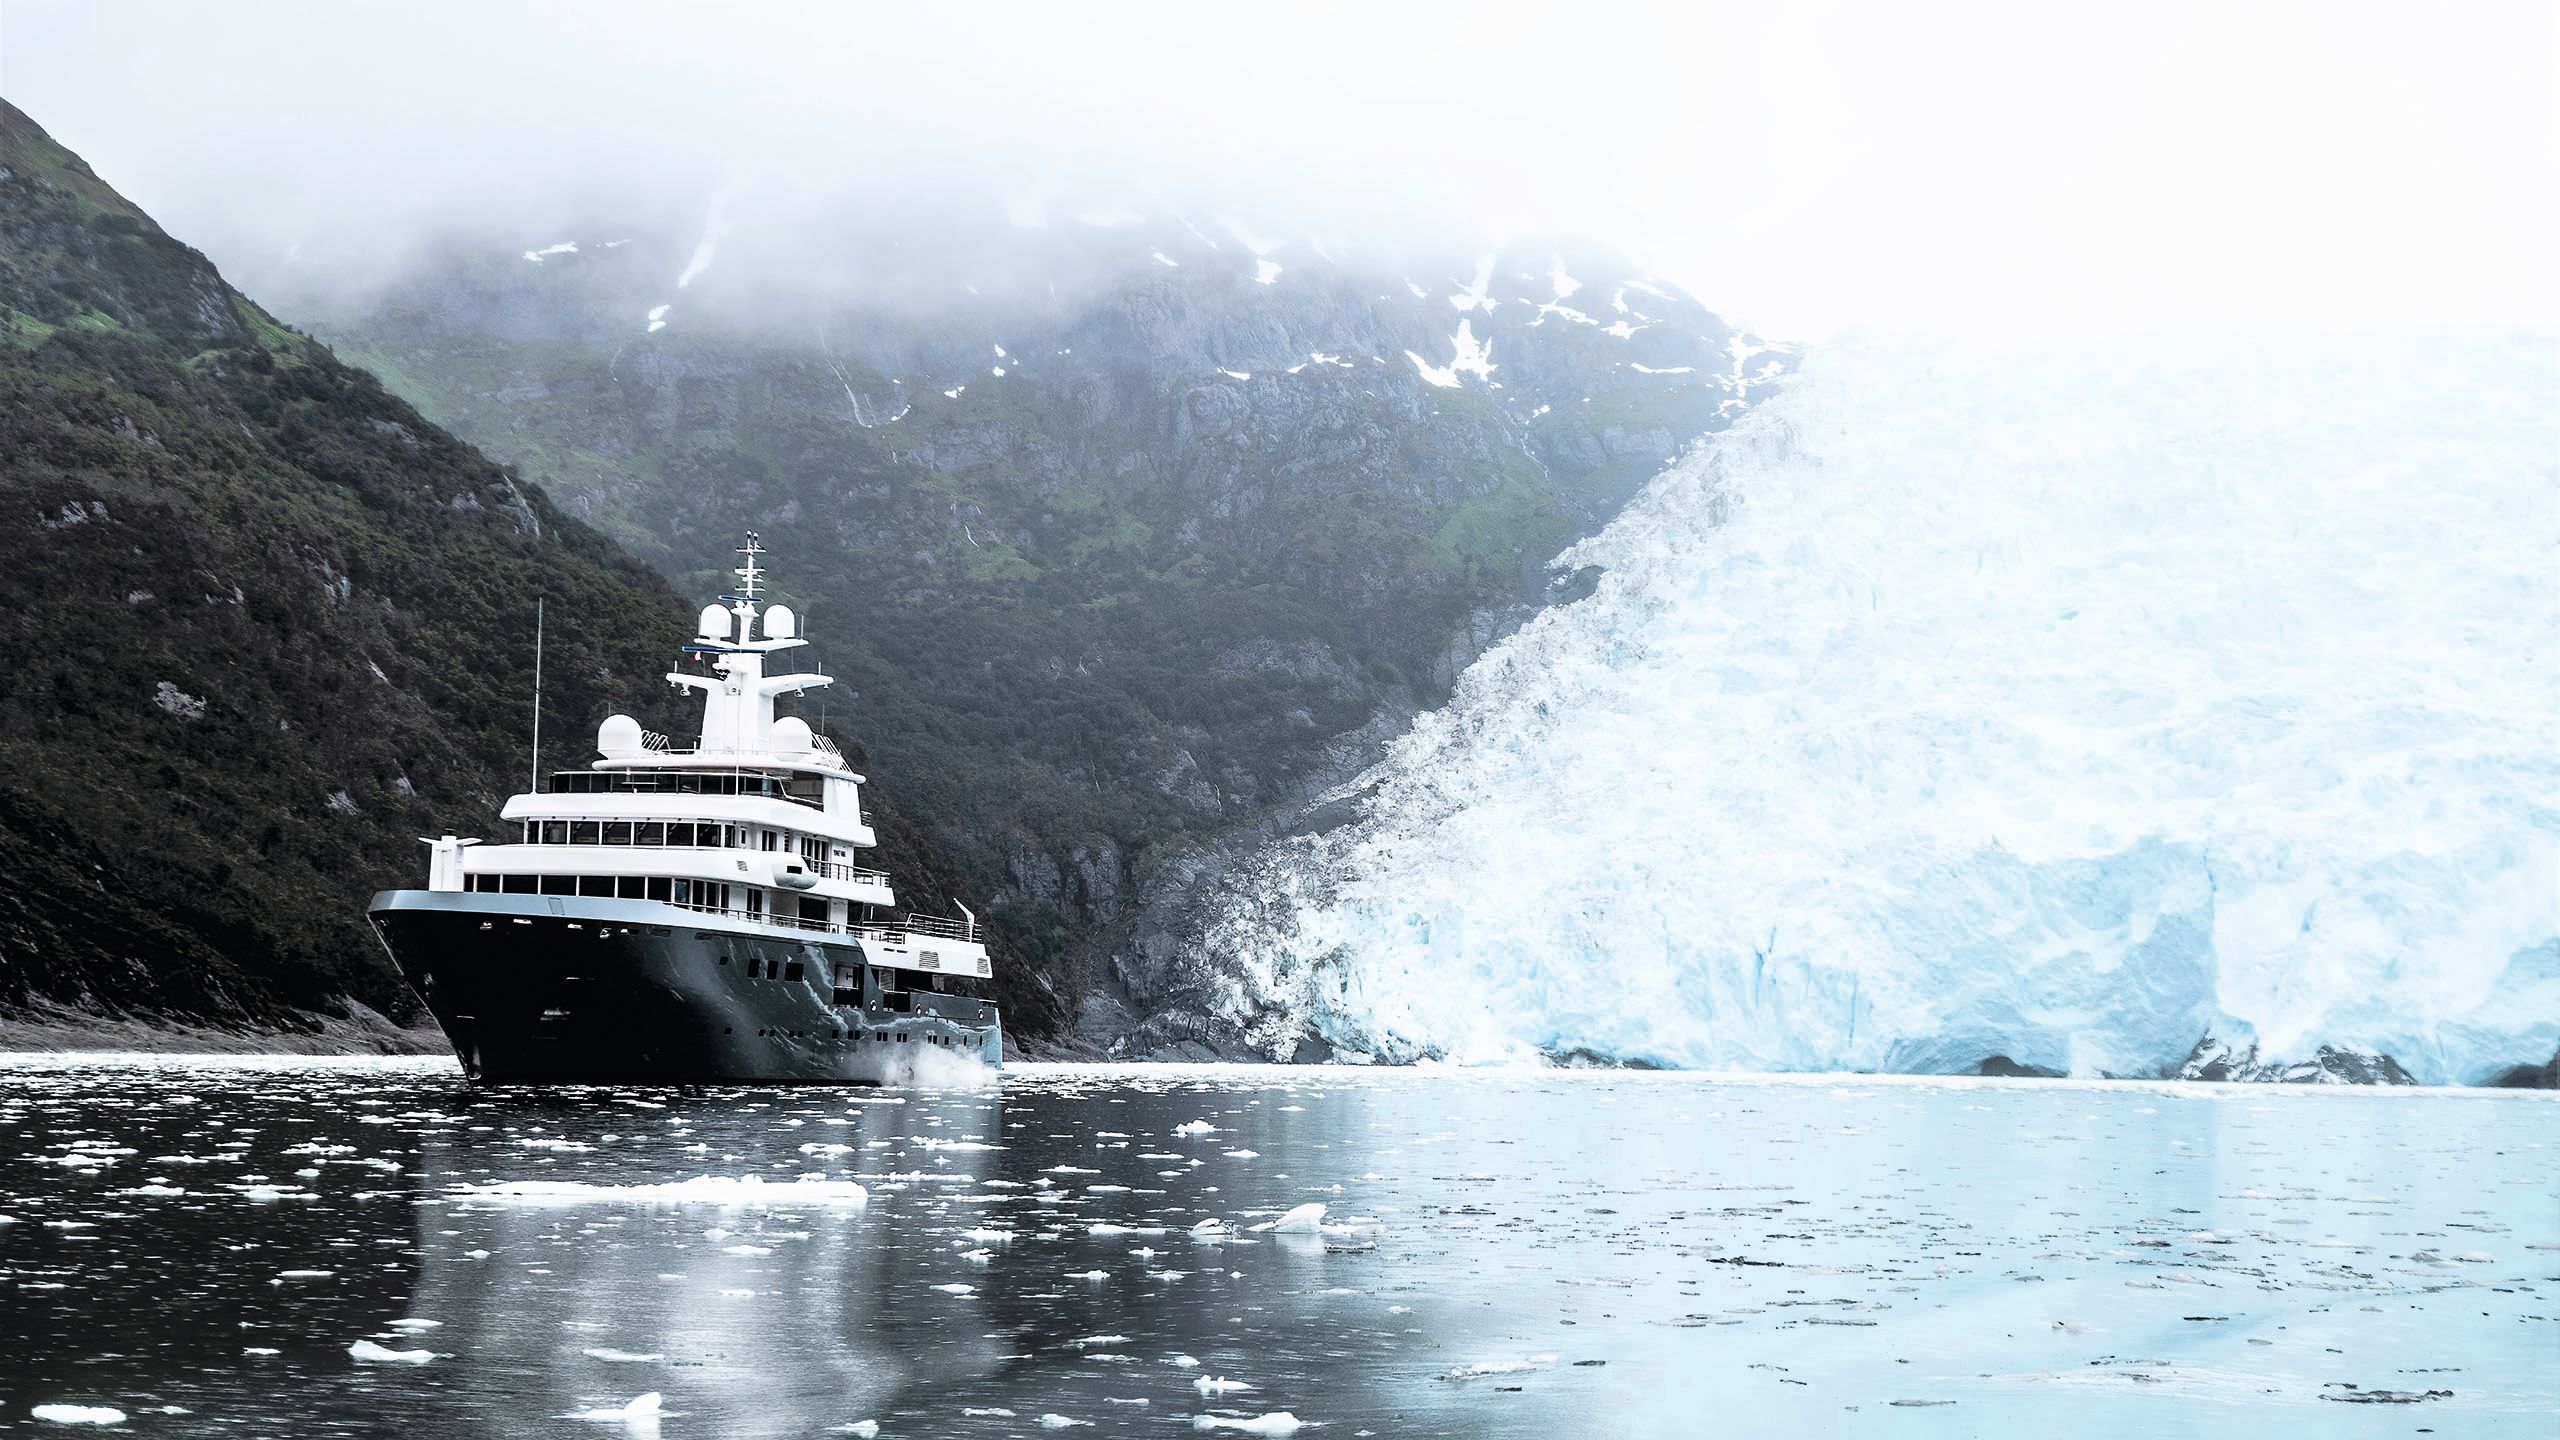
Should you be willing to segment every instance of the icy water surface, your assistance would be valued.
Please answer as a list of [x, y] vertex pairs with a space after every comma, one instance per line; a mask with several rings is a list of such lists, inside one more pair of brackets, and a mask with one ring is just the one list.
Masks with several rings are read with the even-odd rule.
[[[726, 1436], [1292, 1433], [1320, 1436], [2145, 1435], [2201, 1431], [2550, 1436], [2560, 1413], [2560, 1108], [2545, 1095], [2000, 1081], [1757, 1080], [1629, 1073], [1023, 1066], [982, 1090], [471, 1090], [443, 1062], [18, 1059], [0, 1063], [0, 1431], [56, 1433], [37, 1406], [108, 1407], [131, 1435]], [[1330, 1232], [1253, 1231], [1308, 1201], [1327, 1204]]]

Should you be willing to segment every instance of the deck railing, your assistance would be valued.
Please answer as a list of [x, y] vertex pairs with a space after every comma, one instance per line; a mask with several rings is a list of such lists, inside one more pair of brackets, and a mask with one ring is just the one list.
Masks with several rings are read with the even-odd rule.
[[887, 872], [833, 862], [804, 860], [802, 862], [823, 878], [854, 883], [877, 883], [886, 886], [890, 880]]
[[912, 937], [978, 942], [978, 925], [939, 917], [912, 915], [884, 922], [838, 924], [799, 916], [768, 912], [760, 914], [733, 907], [726, 908], [690, 901], [658, 901], [689, 911], [797, 929], [875, 939], [904, 948]]

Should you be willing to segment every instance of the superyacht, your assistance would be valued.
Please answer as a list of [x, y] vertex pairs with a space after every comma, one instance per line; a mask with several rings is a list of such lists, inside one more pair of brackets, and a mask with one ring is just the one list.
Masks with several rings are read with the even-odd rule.
[[666, 679], [703, 697], [701, 737], [687, 749], [619, 714], [603, 721], [595, 761], [505, 803], [501, 844], [448, 834], [431, 840], [426, 888], [376, 893], [369, 917], [392, 958], [435, 1015], [471, 1079], [493, 1083], [704, 1082], [895, 1083], [945, 1056], [992, 1068], [1001, 1062], [1002, 1030], [994, 1001], [963, 992], [992, 977], [977, 920], [963, 905], [957, 920], [899, 912], [889, 875], [852, 863], [877, 841], [860, 797], [867, 779], [801, 717], [776, 715], [776, 700], [831, 683], [823, 673], [767, 673], [768, 658], [806, 644], [789, 605], [764, 602], [763, 549], [751, 533], [740, 551], [736, 590], [703, 609], [686, 664]]

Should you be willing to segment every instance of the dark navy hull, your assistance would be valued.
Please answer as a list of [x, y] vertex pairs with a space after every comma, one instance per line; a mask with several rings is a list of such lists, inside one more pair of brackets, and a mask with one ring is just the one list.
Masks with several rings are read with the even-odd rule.
[[386, 891], [373, 897], [369, 916], [396, 963], [436, 1016], [471, 1079], [496, 1083], [900, 1083], [962, 1063], [992, 1067], [1001, 1063], [1001, 1028], [995, 1002], [933, 991], [883, 990], [857, 939], [737, 923], [652, 901], [474, 892]]

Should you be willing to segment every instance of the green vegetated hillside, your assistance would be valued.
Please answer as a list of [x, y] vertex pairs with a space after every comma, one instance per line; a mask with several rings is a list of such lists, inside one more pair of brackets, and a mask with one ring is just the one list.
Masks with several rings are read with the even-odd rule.
[[[581, 764], [596, 720], [619, 709], [677, 729], [662, 676], [692, 612], [661, 577], [316, 343], [278, 324], [11, 106], [0, 105], [0, 582], [0, 1012], [168, 1018], [308, 1030], [328, 1016], [421, 1018], [362, 919], [371, 890], [421, 882], [424, 834], [482, 833], [526, 776], [535, 600], [548, 599], [547, 762]], [[949, 875], [903, 819], [876, 805], [890, 864], [925, 881], [910, 894], [926, 907], [949, 897]], [[1017, 999], [1015, 1023], [1037, 1030], [1056, 1013], [1036, 987]]]
[[880, 771], [1002, 925], [1080, 1002], [1116, 988], [1108, 958], [1138, 910], [1171, 895], [1204, 858], [1358, 769], [1486, 643], [1546, 593], [1545, 561], [1605, 520], [1689, 441], [1728, 422], [1783, 363], [1691, 300], [1611, 257], [1538, 249], [1441, 265], [1358, 263], [1171, 220], [1013, 231], [941, 251], [877, 229], [848, 232], [813, 271], [806, 234], [761, 249], [753, 220], [734, 217], [708, 237], [636, 227], [457, 248], [396, 286], [353, 302], [313, 292], [294, 312], [434, 418], [504, 459], [690, 590], [710, 584], [739, 528], [762, 531], [783, 596], [801, 606], [840, 687], [828, 701], [879, 757]]

